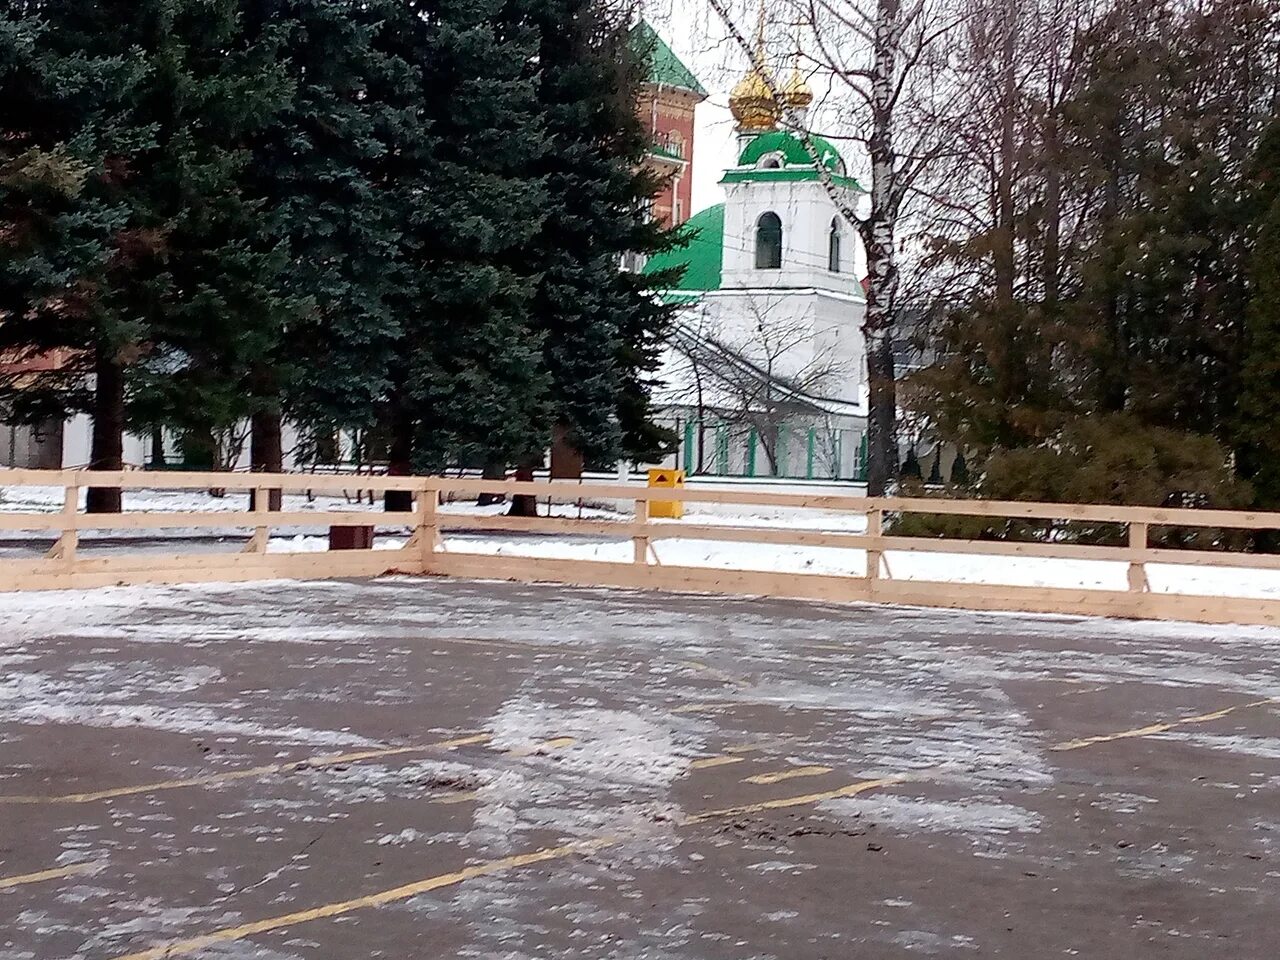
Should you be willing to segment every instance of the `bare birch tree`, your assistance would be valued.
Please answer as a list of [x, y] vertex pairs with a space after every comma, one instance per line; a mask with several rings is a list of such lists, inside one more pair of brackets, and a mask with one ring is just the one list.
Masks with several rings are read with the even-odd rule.
[[[865, 151], [870, 171], [869, 195], [863, 210], [848, 202], [834, 184], [811, 139], [816, 130], [799, 114], [789, 110], [783, 120], [807, 147], [819, 177], [844, 219], [857, 231], [867, 252], [866, 309], [862, 329], [867, 346], [868, 402], [868, 493], [883, 496], [894, 484], [898, 471], [897, 398], [893, 348], [902, 302], [902, 224], [905, 206], [930, 166], [951, 149], [949, 134], [951, 120], [944, 40], [958, 25], [955, 10], [947, 0], [789, 0], [784, 4], [797, 30], [797, 62], [832, 84], [835, 103], [827, 112], [839, 126], [839, 132], [822, 130], [823, 136], [856, 144]], [[707, 0], [730, 34], [769, 85], [775, 82], [768, 65], [737, 26], [727, 0]]]
[[695, 392], [700, 420], [704, 409], [712, 409], [723, 423], [754, 431], [765, 454], [771, 473], [776, 475], [785, 452], [781, 451], [785, 426], [796, 421], [821, 419], [827, 414], [824, 402], [832, 388], [849, 374], [832, 347], [816, 337], [812, 325], [803, 318], [778, 317], [776, 304], [753, 297], [750, 302], [752, 326], [744, 335], [729, 336], [706, 325], [679, 324], [672, 338], [673, 349], [686, 367], [686, 374]]

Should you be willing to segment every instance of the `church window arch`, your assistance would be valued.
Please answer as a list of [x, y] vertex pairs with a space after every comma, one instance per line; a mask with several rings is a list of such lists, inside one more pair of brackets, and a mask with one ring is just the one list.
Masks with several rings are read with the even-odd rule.
[[755, 243], [755, 265], [757, 269], [780, 269], [782, 261], [783, 233], [782, 222], [776, 213], [766, 211], [757, 219]]
[[842, 233], [839, 218], [833, 218], [830, 227], [828, 241], [828, 270], [833, 273], [841, 273], [842, 249]]

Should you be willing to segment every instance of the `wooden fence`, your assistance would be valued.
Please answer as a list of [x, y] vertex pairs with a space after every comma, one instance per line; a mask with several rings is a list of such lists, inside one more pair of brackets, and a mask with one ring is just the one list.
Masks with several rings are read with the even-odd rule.
[[[349, 476], [0, 470], [0, 493], [24, 487], [55, 487], [65, 491], [60, 512], [0, 512], [0, 531], [27, 531], [55, 541], [44, 557], [0, 557], [0, 590], [46, 589], [126, 584], [372, 576], [389, 572], [844, 601], [867, 601], [936, 607], [1183, 620], [1208, 623], [1280, 624], [1280, 600], [1152, 591], [1147, 579], [1147, 564], [1280, 571], [1280, 556], [1149, 546], [1149, 530], [1158, 527], [1252, 530], [1280, 528], [1280, 513], [776, 493], [744, 490], [655, 489], [623, 484], [530, 483], [433, 477]], [[1127, 589], [1118, 590], [894, 579], [884, 557], [891, 552], [981, 556], [1122, 562], [1128, 566]], [[866, 550], [866, 574], [857, 576], [663, 565], [650, 547], [664, 539]], [[909, 513], [1116, 524], [1128, 531], [1127, 544], [1115, 546], [894, 536], [884, 532], [886, 515]], [[450, 528], [589, 535], [631, 540], [632, 562], [483, 555], [442, 549], [441, 530]], [[652, 521], [650, 504], [671, 501], [822, 510], [866, 516], [866, 533], [768, 527]], [[527, 494], [558, 503], [611, 500], [634, 502], [634, 514], [617, 520], [546, 516], [523, 518], [442, 513], [437, 509], [442, 498], [473, 498], [482, 493]], [[326, 529], [332, 525], [370, 526], [410, 532], [406, 544], [395, 549], [306, 552], [266, 552], [272, 529]], [[139, 552], [85, 550], [80, 536], [88, 530], [137, 535], [140, 531], [189, 530], [249, 533], [241, 551], [167, 553], [154, 542]], [[351, 494], [356, 485], [363, 491], [409, 491], [413, 496], [413, 512], [391, 514], [364, 510], [268, 511], [269, 491]], [[213, 488], [256, 493], [256, 510], [190, 511], [128, 510], [129, 490], [193, 491]], [[91, 486], [124, 488], [127, 513], [89, 515], [80, 511], [81, 491]]]

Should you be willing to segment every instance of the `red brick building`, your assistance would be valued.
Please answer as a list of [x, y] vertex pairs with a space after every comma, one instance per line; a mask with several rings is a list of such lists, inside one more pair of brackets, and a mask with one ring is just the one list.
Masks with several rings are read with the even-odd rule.
[[665, 178], [665, 187], [653, 198], [653, 216], [667, 226], [680, 225], [691, 216], [692, 192], [692, 177], [695, 137], [694, 112], [696, 105], [707, 98], [707, 93], [694, 75], [646, 21], [640, 21], [632, 31], [635, 42], [650, 51], [651, 61], [650, 77], [643, 90], [638, 106], [640, 115], [651, 131], [653, 146], [649, 160], [651, 167]]

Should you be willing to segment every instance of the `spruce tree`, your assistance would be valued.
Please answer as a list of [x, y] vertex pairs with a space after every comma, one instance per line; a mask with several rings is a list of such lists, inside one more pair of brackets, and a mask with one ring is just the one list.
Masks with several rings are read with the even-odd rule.
[[654, 457], [670, 438], [653, 424], [648, 406], [648, 387], [674, 310], [654, 297], [653, 278], [619, 269], [624, 253], [651, 254], [670, 246], [673, 237], [647, 216], [646, 203], [659, 186], [643, 162], [652, 143], [636, 108], [640, 86], [647, 78], [651, 53], [644, 32], [631, 30], [624, 11], [602, 0], [527, 0], [540, 33], [538, 52], [538, 96], [551, 144], [536, 166], [546, 180], [547, 208], [542, 230], [531, 248], [531, 271], [541, 276], [531, 308], [533, 323], [544, 339], [544, 358], [551, 385], [550, 408], [558, 440], [588, 463], [611, 464], [622, 455], [641, 460]]
[[1280, 418], [1276, 417], [1277, 399], [1280, 395], [1280, 121], [1273, 122], [1260, 148], [1254, 170], [1255, 188], [1252, 194], [1258, 212], [1253, 262], [1251, 300], [1247, 313], [1245, 353], [1241, 376], [1242, 385], [1236, 437], [1240, 472], [1253, 483], [1256, 506], [1270, 510], [1280, 509]]
[[[393, 227], [400, 235], [396, 283], [387, 303], [400, 320], [390, 364], [384, 416], [391, 434], [390, 469], [395, 473], [439, 469], [451, 463], [522, 462], [544, 449], [549, 441], [547, 380], [542, 361], [542, 339], [528, 324], [528, 308], [537, 286], [524, 253], [539, 231], [545, 212], [545, 189], [532, 168], [547, 146], [535, 91], [537, 35], [524, 11], [511, 0], [416, 0], [402, 4], [397, 20], [381, 33], [381, 52], [410, 66], [387, 101], [406, 105], [392, 145], [377, 168], [397, 216]], [[387, 497], [388, 509], [406, 508], [406, 497]]]
[[[287, 84], [273, 67], [273, 52], [241, 44], [235, 0], [107, 0], [89, 5], [71, 0], [43, 0], [10, 11], [10, 23], [35, 25], [26, 71], [8, 77], [24, 95], [5, 97], [4, 130], [26, 130], [30, 143], [46, 151], [66, 150], [85, 172], [70, 213], [81, 224], [98, 224], [99, 251], [85, 253], [79, 271], [62, 276], [63, 293], [44, 300], [55, 308], [7, 315], [3, 337], [13, 345], [58, 352], [68, 360], [59, 370], [22, 385], [20, 405], [59, 417], [82, 410], [93, 417], [90, 467], [120, 469], [127, 399], [139, 423], [171, 423], [205, 433], [234, 419], [240, 413], [232, 373], [265, 350], [284, 307], [272, 280], [285, 254], [261, 229], [266, 211], [243, 191], [244, 139], [287, 98]], [[90, 489], [89, 511], [120, 510], [119, 489]], [[42, 295], [38, 282], [27, 299], [38, 302]]]
[[284, 32], [280, 27], [247, 34], [245, 5], [240, 0], [192, 1], [157, 11], [159, 32], [148, 89], [137, 105], [138, 117], [154, 122], [160, 134], [141, 176], [131, 184], [134, 209], [164, 234], [157, 271], [166, 293], [153, 308], [152, 344], [129, 370], [130, 420], [141, 428], [168, 426], [187, 438], [187, 446], [206, 446], [215, 434], [231, 438], [215, 466], [228, 466], [236, 452], [238, 426], [259, 412], [264, 380], [273, 381], [283, 359], [279, 344], [304, 299], [282, 281], [291, 256], [282, 233], [279, 199], [265, 195], [256, 181], [257, 162], [250, 147], [257, 135], [275, 125], [291, 101], [296, 87], [284, 71]]
[[412, 72], [402, 60], [379, 51], [380, 35], [395, 22], [397, 0], [245, 0], [244, 30], [255, 43], [274, 37], [294, 89], [286, 107], [251, 140], [253, 188], [276, 213], [275, 226], [290, 255], [280, 282], [305, 308], [283, 331], [274, 358], [254, 371], [247, 385], [254, 399], [252, 467], [270, 471], [281, 468], [280, 419], [285, 414], [307, 433], [331, 433], [337, 428], [364, 429], [375, 423], [398, 322], [386, 301], [395, 278], [396, 236], [390, 195], [375, 179], [376, 168], [390, 150], [391, 134], [412, 101], [396, 84]]
[[[4, 384], [4, 407], [16, 421], [32, 423], [88, 411], [95, 416], [90, 466], [119, 469], [122, 439], [108, 427], [123, 427], [122, 354], [136, 338], [139, 325], [110, 304], [109, 279], [145, 240], [129, 229], [131, 210], [115, 188], [154, 141], [154, 129], [137, 123], [130, 111], [146, 76], [146, 60], [134, 46], [105, 41], [97, 9], [68, 0], [36, 0], [7, 7], [0, 22], [0, 171], [0, 214], [4, 219], [5, 254], [0, 271], [0, 351], [19, 364]], [[118, 492], [89, 491], [90, 509], [118, 502]]]

